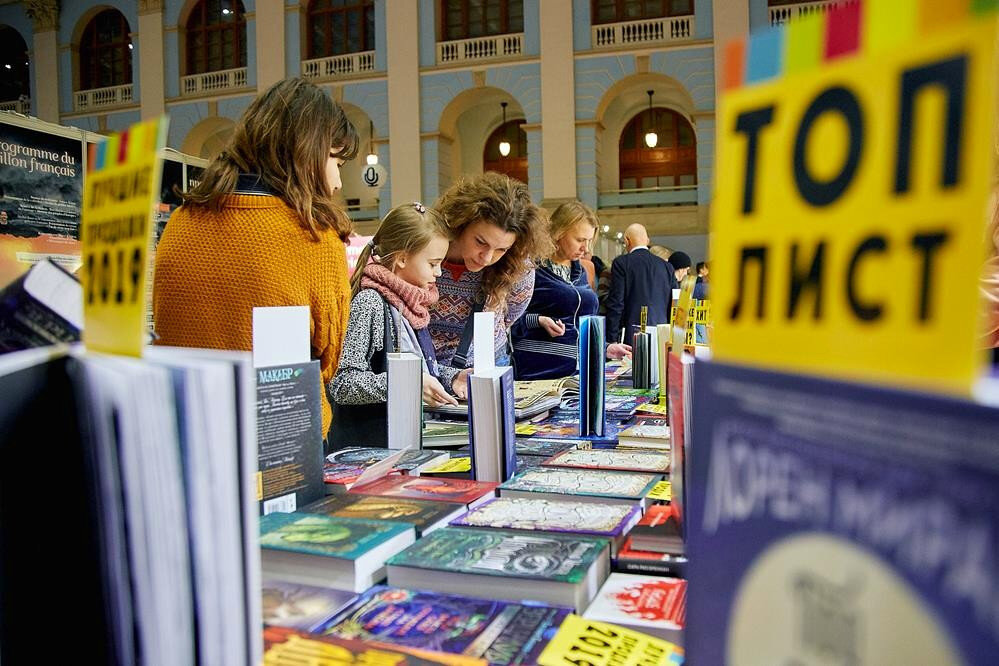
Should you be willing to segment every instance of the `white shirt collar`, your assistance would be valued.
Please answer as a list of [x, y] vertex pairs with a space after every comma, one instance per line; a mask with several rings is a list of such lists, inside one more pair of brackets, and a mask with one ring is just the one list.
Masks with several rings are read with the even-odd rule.
[[644, 249], [648, 250], [648, 246], [643, 245], [641, 246], [636, 246], [631, 249], [630, 252], [633, 252], [640, 249]]

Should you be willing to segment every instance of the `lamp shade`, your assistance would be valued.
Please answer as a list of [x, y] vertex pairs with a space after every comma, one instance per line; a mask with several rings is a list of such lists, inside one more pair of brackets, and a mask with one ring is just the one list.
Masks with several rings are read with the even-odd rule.
[[658, 137], [657, 133], [653, 131], [648, 131], [645, 135], [644, 139], [647, 147], [652, 148], [656, 147], [658, 141]]
[[501, 155], [505, 157], [509, 155], [511, 150], [511, 145], [508, 141], [504, 140], [499, 143], [498, 148]]
[[367, 165], [373, 166], [378, 164], [378, 155], [372, 152], [366, 156], [366, 161]]

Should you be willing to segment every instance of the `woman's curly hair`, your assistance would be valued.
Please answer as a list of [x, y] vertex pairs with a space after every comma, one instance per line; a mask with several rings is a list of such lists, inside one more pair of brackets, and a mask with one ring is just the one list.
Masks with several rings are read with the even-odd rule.
[[506, 299], [513, 286], [529, 272], [534, 270], [535, 262], [551, 255], [554, 247], [549, 232], [549, 221], [546, 212], [532, 202], [526, 185], [505, 175], [494, 172], [487, 172], [481, 175], [464, 177], [450, 187], [436, 203], [435, 209], [443, 215], [456, 239], [468, 224], [482, 220], [516, 235], [516, 240], [506, 253], [495, 263], [483, 269], [482, 284], [485, 309], [502, 311]]

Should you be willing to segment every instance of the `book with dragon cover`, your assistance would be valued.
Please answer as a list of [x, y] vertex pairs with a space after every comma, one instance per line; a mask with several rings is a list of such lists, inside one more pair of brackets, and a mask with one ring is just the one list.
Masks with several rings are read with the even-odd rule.
[[609, 541], [603, 538], [567, 533], [531, 532], [497, 529], [486, 530], [456, 527], [447, 527], [430, 534], [388, 561], [389, 583], [393, 586], [423, 588], [446, 593], [462, 593], [473, 589], [476, 595], [486, 598], [514, 601], [526, 598], [555, 605], [583, 609], [609, 572]]

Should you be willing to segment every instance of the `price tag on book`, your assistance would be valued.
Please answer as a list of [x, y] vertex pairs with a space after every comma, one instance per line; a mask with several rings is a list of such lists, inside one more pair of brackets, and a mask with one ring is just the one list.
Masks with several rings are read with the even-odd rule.
[[[976, 338], [981, 314], [978, 280], [982, 269], [987, 202], [994, 183], [995, 69], [996, 20], [992, 14], [959, 21], [960, 14], [995, 7], [991, 2], [914, 3], [868, 2], [843, 4], [836, 12], [818, 13], [726, 49], [726, 90], [720, 101], [716, 181], [730, 185], [719, 189], [712, 205], [712, 298], [715, 302], [714, 355], [719, 360], [841, 378], [968, 394], [985, 360]], [[939, 6], [941, 16], [926, 14]]]
[[684, 651], [674, 644], [619, 626], [592, 620], [571, 614], [566, 617], [555, 636], [540, 655], [538, 662], [541, 666], [641, 666], [648, 664], [664, 665], [683, 664]]
[[106, 142], [91, 145], [85, 182], [80, 232], [83, 264], [84, 312], [83, 340], [90, 350], [140, 357], [146, 334], [148, 250], [151, 244], [153, 210], [159, 199], [159, 186], [162, 160], [160, 154], [164, 147], [168, 121], [166, 116], [136, 124], [123, 133], [111, 135]]
[[671, 501], [671, 485], [669, 481], [659, 481], [647, 494], [648, 499], [667, 502]]

